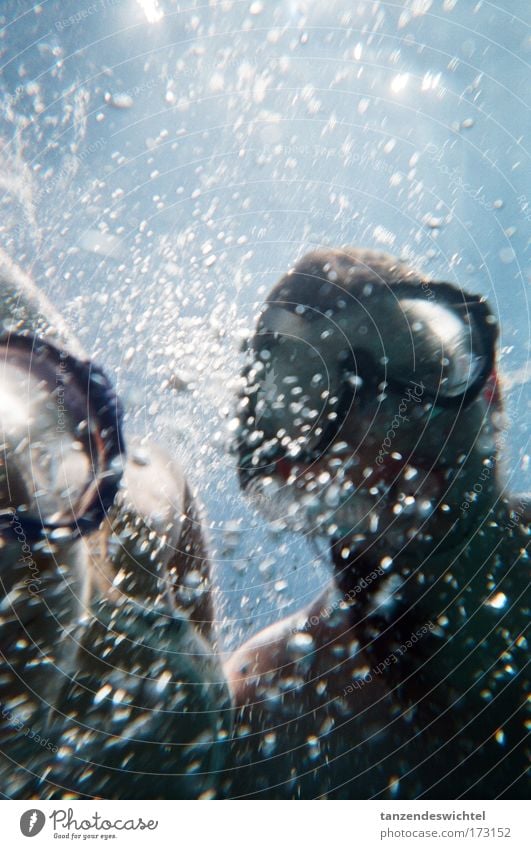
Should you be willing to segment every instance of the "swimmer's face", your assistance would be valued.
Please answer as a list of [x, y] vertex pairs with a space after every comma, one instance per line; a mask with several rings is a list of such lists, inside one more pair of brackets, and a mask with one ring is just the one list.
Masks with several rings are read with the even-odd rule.
[[239, 412], [242, 425], [239, 446], [241, 483], [260, 496], [256, 501], [271, 514], [306, 532], [349, 538], [360, 547], [379, 546], [396, 551], [411, 540], [431, 545], [445, 536], [480, 496], [494, 488], [495, 429], [492, 414], [498, 403], [494, 367], [495, 324], [485, 304], [446, 284], [426, 283], [386, 258], [330, 251], [308, 256], [274, 288], [262, 312], [252, 346], [251, 359]]

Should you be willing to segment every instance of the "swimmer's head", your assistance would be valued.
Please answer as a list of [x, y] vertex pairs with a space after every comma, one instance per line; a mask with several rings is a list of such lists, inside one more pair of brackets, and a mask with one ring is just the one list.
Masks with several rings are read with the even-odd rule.
[[355, 540], [359, 548], [381, 547], [395, 551], [414, 541], [420, 545], [453, 540], [457, 531], [467, 527], [470, 515], [495, 493], [496, 433], [500, 411], [495, 364], [497, 324], [484, 299], [449, 284], [430, 281], [387, 255], [349, 248], [342, 250], [324, 249], [308, 254], [273, 288], [262, 310], [252, 342], [239, 409], [238, 458], [241, 485], [258, 496], [255, 501], [302, 531]]

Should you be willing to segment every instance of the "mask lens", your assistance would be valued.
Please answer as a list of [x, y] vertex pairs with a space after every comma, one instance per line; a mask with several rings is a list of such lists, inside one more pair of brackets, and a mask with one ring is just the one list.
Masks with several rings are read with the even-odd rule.
[[[405, 299], [399, 303], [408, 322], [411, 335], [411, 356], [415, 379], [423, 382], [430, 394], [438, 399], [453, 399], [463, 396], [478, 380], [486, 368], [487, 358], [482, 341], [474, 323], [451, 308], [436, 303], [424, 302], [413, 299]], [[397, 376], [404, 371], [399, 367], [405, 364], [398, 363]], [[390, 370], [395, 371], [391, 358]]]
[[[27, 337], [11, 337], [0, 349], [0, 512], [15, 514], [33, 537], [44, 528], [52, 532], [78, 531], [98, 524], [106, 508], [112, 501], [120, 475], [119, 448], [120, 411], [107, 383], [99, 371], [57, 351], [52, 346]], [[112, 421], [113, 400], [116, 419]]]

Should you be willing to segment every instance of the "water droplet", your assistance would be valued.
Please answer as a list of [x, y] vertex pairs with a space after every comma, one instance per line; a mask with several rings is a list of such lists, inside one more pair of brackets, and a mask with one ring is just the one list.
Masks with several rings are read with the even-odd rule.
[[512, 247], [507, 247], [500, 250], [499, 255], [501, 262], [505, 264], [509, 264], [515, 260], [516, 256], [515, 252]]
[[125, 92], [118, 92], [120, 93], [113, 94], [107, 93], [105, 96], [105, 102], [117, 109], [130, 109], [134, 105], [134, 101], [131, 95]]
[[162, 692], [167, 686], [171, 682], [172, 678], [171, 672], [168, 670], [164, 670], [158, 678], [156, 687], [158, 692]]
[[54, 530], [49, 534], [49, 538], [54, 541], [59, 541], [69, 539], [72, 535], [72, 530], [69, 528], [63, 527], [65, 528], [58, 528]]
[[277, 742], [277, 738], [275, 732], [270, 732], [265, 734], [261, 743], [261, 747], [262, 753], [265, 757], [269, 757], [273, 755], [276, 748]]
[[389, 782], [389, 786], [390, 794], [395, 797], [398, 794], [400, 781], [398, 776], [392, 776]]
[[433, 229], [440, 229], [444, 223], [444, 219], [440, 217], [432, 216], [427, 216], [424, 220], [424, 222], [428, 228]]
[[313, 637], [308, 633], [296, 633], [288, 640], [287, 645], [288, 651], [299, 653], [299, 652], [306, 653], [313, 650], [314, 642]]
[[401, 73], [403, 74], [398, 74], [392, 79], [390, 88], [393, 93], [399, 93], [405, 90], [407, 86], [409, 79], [409, 73]]
[[307, 745], [309, 749], [309, 759], [314, 760], [318, 758], [320, 754], [320, 747], [319, 738], [314, 735], [310, 735], [307, 739]]
[[94, 704], [100, 704], [112, 691], [112, 687], [108, 684], [104, 684], [96, 694], [94, 698]]
[[508, 600], [506, 595], [502, 592], [498, 592], [493, 596], [486, 601], [486, 605], [491, 607], [494, 609], [499, 610], [503, 609], [506, 605]]

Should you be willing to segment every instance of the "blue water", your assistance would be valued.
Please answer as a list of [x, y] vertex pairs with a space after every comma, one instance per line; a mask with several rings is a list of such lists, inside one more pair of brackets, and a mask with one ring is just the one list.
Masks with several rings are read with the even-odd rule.
[[488, 296], [500, 319], [502, 369], [509, 377], [506, 395], [512, 426], [506, 445], [507, 475], [512, 489], [529, 489], [529, 387], [525, 372], [529, 348], [529, 232], [531, 191], [528, 147], [529, 111], [530, 6], [528, 0], [494, 3], [459, 0], [410, 0], [406, 2], [260, 2], [178, 3], [167, 0], [83, 0], [34, 3], [3, 0], [0, 13], [2, 54], [0, 152], [1, 245], [34, 276], [63, 310], [85, 344], [114, 377], [128, 407], [127, 432], [151, 436], [178, 455], [204, 504], [219, 588], [219, 615], [226, 644], [233, 645], [286, 610], [306, 603], [327, 580], [328, 566], [307, 542], [269, 525], [240, 495], [228, 446], [230, 413], [240, 365], [239, 350], [267, 290], [290, 264], [312, 246], [348, 243], [379, 248], [404, 257], [438, 279], [448, 279]]

